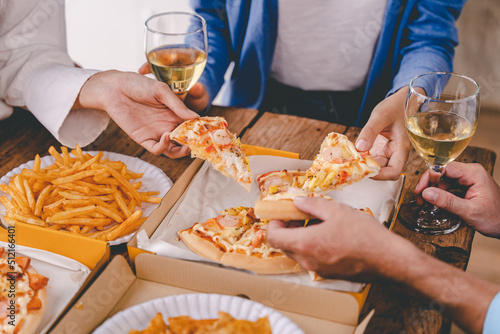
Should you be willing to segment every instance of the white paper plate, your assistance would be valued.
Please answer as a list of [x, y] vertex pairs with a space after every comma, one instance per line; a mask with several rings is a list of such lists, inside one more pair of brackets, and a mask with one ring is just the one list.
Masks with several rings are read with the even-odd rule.
[[[103, 152], [103, 159], [108, 159], [112, 161], [121, 161], [127, 165], [127, 169], [137, 173], [144, 173], [144, 176], [140, 179], [142, 183], [141, 188], [138, 190], [142, 192], [156, 191], [160, 191], [158, 197], [162, 198], [167, 192], [173, 184], [169, 177], [167, 177], [163, 171], [155, 166], [138, 158], [111, 152]], [[32, 169], [34, 164], [34, 160], [32, 160], [15, 168], [2, 177], [0, 179], [0, 183], [8, 184], [11, 177], [17, 174], [20, 174], [24, 168]], [[159, 204], [151, 203], [143, 203], [142, 210], [144, 216], [149, 216]], [[50, 154], [41, 158], [41, 168], [51, 165], [56, 161]], [[115, 245], [128, 242], [132, 238], [133, 233], [110, 242], [110, 245]], [[0, 203], [0, 216], [2, 219], [5, 214], [6, 209]], [[97, 151], [83, 152], [88, 153], [94, 156], [99, 153]], [[0, 196], [5, 195], [10, 198], [11, 196], [0, 191]]]
[[209, 319], [218, 318], [217, 311], [223, 311], [238, 319], [243, 319], [253, 321], [268, 315], [273, 333], [304, 334], [304, 332], [294, 323], [289, 319], [273, 309], [253, 301], [237, 297], [217, 294], [184, 294], [166, 297], [153, 300], [134, 306], [116, 314], [105, 322], [93, 332], [94, 334], [117, 333], [127, 333], [133, 329], [141, 330], [146, 328], [152, 318], [159, 312], [161, 312], [165, 321], [170, 317], [174, 317], [184, 315], [188, 315], [195, 319]]

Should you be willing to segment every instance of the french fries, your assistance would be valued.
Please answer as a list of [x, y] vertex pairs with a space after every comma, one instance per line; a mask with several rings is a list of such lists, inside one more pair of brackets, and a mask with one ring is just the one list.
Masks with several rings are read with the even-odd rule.
[[48, 151], [55, 161], [52, 165], [42, 168], [40, 156], [35, 157], [33, 169], [23, 169], [21, 173], [12, 177], [8, 185], [0, 183], [0, 190], [9, 195], [10, 199], [6, 196], [0, 196], [0, 202], [6, 209], [5, 222], [10, 225], [20, 222], [78, 234], [106, 241], [115, 240], [131, 233], [139, 227], [145, 220], [137, 206], [141, 207], [143, 202], [160, 204], [161, 198], [155, 196], [160, 192], [138, 192], [142, 183], [138, 180], [144, 175], [129, 170], [123, 162], [103, 159], [103, 151], [96, 155], [84, 154], [79, 146], [70, 152], [67, 147], [61, 147], [61, 154], [52, 146]]

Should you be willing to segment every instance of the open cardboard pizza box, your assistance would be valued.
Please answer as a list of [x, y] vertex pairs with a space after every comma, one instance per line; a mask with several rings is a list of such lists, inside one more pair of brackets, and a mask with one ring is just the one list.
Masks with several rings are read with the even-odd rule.
[[[344, 316], [350, 324], [342, 323], [329, 320], [329, 308], [332, 304], [327, 301], [333, 296], [318, 289], [304, 289], [287, 282], [281, 282], [257, 276], [248, 281], [248, 274], [236, 271], [229, 273], [220, 271], [225, 270], [201, 264], [144, 253], [137, 256], [135, 263], [136, 269], [135, 276], [124, 257], [116, 256], [95, 281], [85, 292], [71, 309], [53, 329], [52, 333], [78, 334], [92, 332], [104, 321], [119, 312], [139, 304], [162, 297], [203, 292], [245, 297], [265, 304], [274, 308], [297, 325], [306, 333], [335, 333], [344, 334], [363, 333], [372, 313], [362, 323], [357, 326], [357, 315], [351, 311], [358, 306], [347, 294], [334, 296], [340, 303], [344, 303]], [[302, 314], [304, 309], [309, 309], [309, 313], [316, 313], [315, 317]], [[145, 317], [139, 313], [136, 317]]]
[[[211, 169], [202, 160], [195, 160], [165, 196], [161, 204], [150, 216], [128, 245], [129, 253], [132, 260], [140, 253], [149, 252], [152, 261], [160, 271], [164, 265], [170, 272], [175, 267], [181, 277], [176, 286], [191, 290], [198, 291], [247, 295], [253, 300], [282, 311], [304, 316], [308, 319], [303, 328], [307, 333], [322, 333], [315, 325], [319, 319], [332, 323], [323, 332], [332, 333], [332, 324], [347, 325], [352, 331], [359, 322], [359, 315], [371, 285], [348, 282], [319, 282], [311, 284], [312, 280], [284, 275], [258, 275], [248, 272], [216, 265], [199, 259], [196, 254], [189, 251], [176, 236], [176, 231], [186, 228], [199, 221], [204, 221], [217, 215], [219, 210], [238, 205], [252, 206], [258, 195], [257, 184], [253, 185], [251, 191], [248, 195], [242, 187]], [[397, 181], [382, 181], [371, 188], [383, 193], [390, 189], [391, 194], [386, 198], [376, 193], [370, 197], [358, 192], [364, 187], [362, 183], [351, 185], [349, 191], [342, 190], [339, 200], [354, 201], [364, 198], [369, 202], [375, 199], [380, 207], [370, 207], [379, 221], [390, 228], [399, 207], [401, 191], [404, 183], [404, 175]], [[252, 162], [273, 159], [271, 166], [281, 163], [289, 164], [292, 160], [301, 164], [305, 160], [291, 159], [290, 153], [281, 151], [253, 148], [255, 154], [272, 154], [267, 158], [263, 156], [250, 156], [251, 169], [256, 175]], [[239, 288], [232, 291], [227, 291], [232, 281]], [[201, 276], [205, 282], [203, 286], [198, 286], [197, 282]], [[200, 195], [211, 192], [212, 196], [204, 197]], [[208, 271], [213, 274], [212, 278], [207, 280]], [[214, 196], [214, 194], [226, 194], [223, 196]], [[372, 180], [364, 179], [368, 182], [378, 182]], [[189, 271], [193, 276], [186, 275]], [[164, 253], [165, 245], [168, 251]], [[172, 281], [168, 285], [175, 285]]]
[[10, 229], [0, 228], [0, 246], [5, 247], [5, 251], [14, 253], [18, 256], [29, 256], [32, 266], [41, 274], [49, 278], [47, 288], [47, 307], [42, 321], [36, 333], [50, 333], [50, 328], [54, 326], [71, 307], [96, 276], [109, 261], [110, 257], [110, 248], [108, 244], [84, 237], [67, 233], [62, 238], [60, 232], [47, 229], [36, 226], [21, 223]]

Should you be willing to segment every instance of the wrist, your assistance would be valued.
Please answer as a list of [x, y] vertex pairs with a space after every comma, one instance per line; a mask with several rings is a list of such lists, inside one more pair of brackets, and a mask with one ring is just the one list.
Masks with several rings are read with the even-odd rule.
[[105, 87], [111, 83], [107, 82], [107, 72], [111, 71], [105, 71], [103, 72], [99, 72], [92, 75], [88, 78], [82, 86], [78, 95], [73, 105], [72, 109], [93, 109], [104, 110], [103, 105], [101, 102]]

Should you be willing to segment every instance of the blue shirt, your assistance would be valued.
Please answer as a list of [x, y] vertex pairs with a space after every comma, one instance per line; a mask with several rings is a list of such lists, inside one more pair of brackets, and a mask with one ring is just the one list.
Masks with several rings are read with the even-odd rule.
[[[373, 108], [383, 99], [409, 83], [414, 76], [431, 71], [452, 71], [452, 61], [458, 38], [455, 22], [466, 0], [441, 1], [433, 0], [388, 0], [382, 28], [372, 59], [369, 72], [365, 83], [363, 100], [358, 112], [357, 125], [361, 125], [366, 122]], [[194, 10], [206, 19], [208, 27], [209, 51], [206, 67], [199, 81], [206, 86], [211, 100], [215, 97], [224, 82], [224, 75], [230, 62], [234, 61], [235, 65], [224, 103], [233, 106], [253, 108], [259, 108], [265, 94], [267, 78], [272, 62], [277, 33], [278, 0], [190, 0]]]
[[489, 306], [483, 326], [483, 334], [496, 334], [500, 333], [500, 291], [493, 299]]

